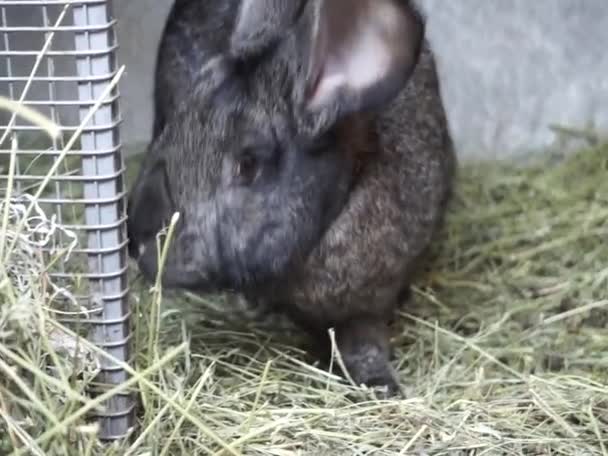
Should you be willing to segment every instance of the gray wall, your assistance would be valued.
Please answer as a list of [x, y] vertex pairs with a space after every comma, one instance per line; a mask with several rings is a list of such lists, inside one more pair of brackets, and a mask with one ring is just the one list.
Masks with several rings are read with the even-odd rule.
[[123, 137], [125, 141], [146, 142], [151, 134], [152, 120], [152, 92], [153, 76], [157, 47], [167, 15], [174, 0], [114, 0], [114, 13], [118, 20], [118, 36], [120, 48], [119, 63], [126, 65], [126, 71], [121, 89], [122, 94], [121, 109], [125, 122]]
[[605, 137], [608, 133], [608, 0], [420, 0], [429, 14], [429, 35], [440, 66], [445, 101], [455, 139], [463, 156], [509, 157], [555, 145], [556, 136], [549, 127], [555, 124], [581, 129], [592, 129]]
[[[437, 57], [446, 106], [454, 138], [461, 158], [484, 157], [506, 158], [544, 149], [555, 144], [557, 137], [549, 126], [556, 124], [581, 129], [591, 129], [608, 136], [608, 0], [419, 0], [429, 17], [428, 35]], [[123, 144], [146, 143], [151, 129], [151, 101], [153, 72], [157, 43], [172, 0], [114, 0], [114, 13], [118, 20], [119, 62], [126, 65], [127, 71], [121, 85], [122, 100], [121, 107], [124, 119]], [[0, 73], [5, 72], [0, 61]]]

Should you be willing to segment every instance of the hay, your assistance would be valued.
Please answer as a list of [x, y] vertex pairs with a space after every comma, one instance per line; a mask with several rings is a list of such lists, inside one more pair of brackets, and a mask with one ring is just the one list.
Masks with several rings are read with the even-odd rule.
[[[133, 379], [141, 393], [139, 432], [130, 443], [101, 446], [81, 410], [98, 404], [82, 396], [88, 375], [74, 382], [69, 358], [39, 336], [40, 322], [50, 320], [48, 296], [39, 290], [40, 265], [28, 258], [28, 266], [14, 275], [0, 277], [0, 311], [21, 326], [0, 320], [0, 333], [20, 336], [9, 343], [0, 340], [0, 455], [18, 445], [21, 454], [168, 455], [194, 454], [303, 455], [396, 455], [400, 454], [465, 455], [523, 454], [608, 455], [608, 254], [608, 146], [586, 150], [563, 161], [522, 169], [503, 164], [474, 164], [461, 167], [457, 192], [445, 228], [427, 271], [417, 279], [413, 301], [404, 306], [395, 333], [396, 361], [407, 398], [393, 401], [376, 401], [372, 391], [348, 386], [337, 375], [320, 370], [301, 348], [302, 334], [280, 319], [249, 320], [239, 316], [239, 305], [227, 299], [161, 295], [135, 281], [133, 297], [136, 312], [136, 365]], [[27, 305], [11, 307], [16, 283], [30, 283]], [[43, 366], [53, 352], [65, 375], [49, 375]]]
[[[76, 246], [76, 236], [58, 224], [55, 217], [48, 218], [33, 198], [25, 195], [11, 200], [6, 198], [0, 202], [0, 211], [3, 221], [0, 233], [0, 356], [0, 454], [6, 454], [9, 448], [26, 444], [34, 454], [44, 454], [33, 441], [36, 429], [43, 429], [53, 422], [58, 422], [65, 413], [87, 401], [85, 389], [99, 371], [99, 360], [94, 351], [80, 345], [78, 339], [56, 323], [54, 309], [57, 302], [68, 303], [73, 313], [80, 313], [77, 302], [69, 291], [54, 284], [44, 264], [41, 249], [49, 248], [51, 262], [69, 261], [71, 250]], [[66, 245], [59, 242], [60, 235], [73, 241]]]

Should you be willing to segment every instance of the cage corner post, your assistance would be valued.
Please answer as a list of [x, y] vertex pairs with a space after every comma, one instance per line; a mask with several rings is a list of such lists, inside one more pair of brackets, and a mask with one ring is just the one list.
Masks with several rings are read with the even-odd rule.
[[[121, 152], [119, 94], [117, 86], [87, 124], [81, 136], [82, 160], [82, 173], [87, 179], [84, 187], [85, 215], [91, 299], [98, 303], [99, 313], [94, 317], [91, 339], [94, 343], [120, 362], [131, 364], [131, 335], [126, 245], [127, 241], [124, 172], [124, 161]], [[81, 121], [87, 116], [92, 105], [108, 88], [117, 71], [115, 25], [109, 0], [95, 0], [75, 3], [73, 9], [77, 58], [79, 113]], [[98, 415], [100, 426], [100, 438], [106, 442], [127, 438], [131, 433], [135, 422], [134, 412], [135, 402], [133, 393], [125, 392], [115, 396], [104, 403], [104, 413]], [[122, 366], [107, 359], [101, 359], [101, 371], [98, 383], [110, 387], [122, 384], [129, 378], [127, 370]]]

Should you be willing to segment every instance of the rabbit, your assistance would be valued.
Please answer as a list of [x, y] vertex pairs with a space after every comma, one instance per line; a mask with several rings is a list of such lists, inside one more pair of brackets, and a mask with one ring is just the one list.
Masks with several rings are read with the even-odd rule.
[[[167, 21], [159, 49], [155, 83], [155, 122], [153, 137], [128, 202], [129, 251], [147, 280], [154, 280], [159, 271], [156, 235], [175, 211], [181, 213], [161, 275], [162, 286], [204, 293], [235, 292], [254, 305], [270, 306], [289, 316], [316, 340], [328, 341], [327, 330], [335, 327], [338, 347], [351, 378], [359, 384], [385, 387], [389, 396], [400, 392], [399, 381], [390, 365], [389, 323], [416, 266], [441, 225], [449, 197], [456, 162], [441, 99], [434, 59], [424, 35], [424, 19], [411, 2], [400, 0], [305, 0], [282, 3], [268, 0], [177, 0]], [[269, 10], [251, 13], [255, 5]]]

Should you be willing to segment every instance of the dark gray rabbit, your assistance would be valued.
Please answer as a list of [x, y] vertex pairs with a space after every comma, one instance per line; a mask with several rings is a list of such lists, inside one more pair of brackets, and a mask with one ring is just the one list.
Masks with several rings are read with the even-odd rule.
[[327, 338], [326, 329], [335, 327], [338, 346], [352, 378], [359, 383], [388, 386], [390, 394], [398, 391], [398, 382], [391, 370], [388, 324], [413, 271], [439, 227], [449, 194], [455, 164], [433, 58], [424, 41], [424, 22], [412, 5], [402, 0], [310, 0], [306, 1], [236, 0], [177, 0], [168, 20], [159, 50], [156, 78], [154, 136], [129, 201], [130, 250], [146, 277], [153, 280], [158, 270], [155, 235], [176, 210], [182, 215], [162, 275], [164, 286], [204, 292], [233, 291], [286, 313], [314, 336]]

